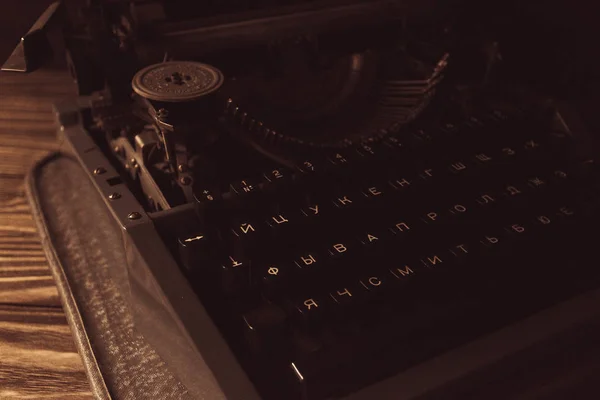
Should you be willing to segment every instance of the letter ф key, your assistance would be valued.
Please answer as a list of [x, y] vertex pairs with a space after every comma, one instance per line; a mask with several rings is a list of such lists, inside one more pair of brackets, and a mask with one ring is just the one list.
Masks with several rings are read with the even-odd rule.
[[296, 265], [284, 262], [259, 262], [257, 261], [252, 268], [253, 279], [255, 279], [259, 286], [264, 297], [270, 300], [274, 300], [279, 299], [289, 291], [290, 284], [296, 282], [297, 274], [297, 269]]

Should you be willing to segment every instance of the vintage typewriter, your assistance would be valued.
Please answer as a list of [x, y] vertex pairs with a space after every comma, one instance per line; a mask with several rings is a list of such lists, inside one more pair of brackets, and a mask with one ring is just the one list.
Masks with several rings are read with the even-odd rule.
[[[600, 272], [593, 263], [599, 202], [593, 142], [573, 108], [563, 99], [565, 79], [537, 79], [561, 70], [547, 61], [531, 66], [534, 50], [516, 21], [508, 30], [516, 3], [487, 11], [476, 2], [334, 1], [106, 1], [66, 7], [70, 18], [65, 33], [70, 69], [81, 96], [78, 101], [57, 106], [61, 129], [128, 235], [135, 261], [153, 274], [177, 326], [188, 333], [228, 397], [250, 399], [402, 398], [397, 379], [413, 367], [472, 342], [518, 325], [524, 334], [495, 338], [479, 355], [509, 352], [545, 333], [525, 324], [529, 317], [599, 286]], [[183, 364], [175, 346], [162, 355], [169, 364]], [[550, 319], [560, 325], [570, 312], [564, 311]], [[143, 331], [152, 340], [156, 328], [149, 324]], [[187, 370], [181, 379], [193, 381], [194, 370]]]

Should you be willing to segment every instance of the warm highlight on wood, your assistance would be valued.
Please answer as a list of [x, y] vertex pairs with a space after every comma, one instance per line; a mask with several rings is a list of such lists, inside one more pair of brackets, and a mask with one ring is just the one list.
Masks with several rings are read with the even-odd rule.
[[90, 399], [91, 395], [79, 355], [74, 350], [70, 331], [61, 308], [22, 306], [0, 306], [0, 399]]
[[71, 94], [72, 87], [66, 75], [59, 71], [45, 70], [27, 74], [0, 72], [0, 399], [60, 399], [71, 400], [92, 398], [80, 356], [76, 352], [71, 333], [60, 305], [58, 294], [47, 264], [25, 195], [24, 184], [25, 175], [33, 162], [58, 147], [51, 108], [52, 101]]

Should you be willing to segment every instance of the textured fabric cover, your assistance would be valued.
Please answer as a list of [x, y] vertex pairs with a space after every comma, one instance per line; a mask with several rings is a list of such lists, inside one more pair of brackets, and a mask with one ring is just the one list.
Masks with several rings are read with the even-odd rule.
[[129, 290], [125, 255], [122, 240], [122, 234], [89, 180], [76, 161], [64, 155], [57, 154], [49, 157], [34, 167], [28, 179], [28, 194], [49, 262], [59, 290], [78, 350], [82, 356], [93, 392], [98, 399], [191, 399], [186, 388], [170, 373], [165, 364], [153, 349], [135, 329], [128, 299]]

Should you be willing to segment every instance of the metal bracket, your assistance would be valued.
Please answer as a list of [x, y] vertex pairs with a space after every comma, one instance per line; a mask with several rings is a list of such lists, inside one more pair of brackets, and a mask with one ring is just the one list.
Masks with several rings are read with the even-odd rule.
[[[145, 160], [143, 156], [144, 152], [144, 148], [141, 146], [137, 152], [126, 138], [120, 137], [111, 142], [112, 147], [119, 147], [125, 159], [125, 163], [129, 166], [130, 174], [135, 178], [139, 178], [141, 184], [144, 189], [144, 192], [148, 194], [150, 198], [149, 198], [154, 204], [159, 205], [161, 210], [167, 210], [171, 208], [171, 206], [162, 193], [158, 185], [147, 168]], [[143, 137], [138, 139], [139, 135], [136, 138], [136, 143], [143, 141]]]
[[26, 34], [22, 38], [7, 60], [2, 66], [1, 71], [25, 72], [29, 72], [39, 67], [44, 59], [50, 58], [52, 54], [52, 49], [46, 36], [46, 28], [60, 7], [61, 2], [54, 2], [41, 15]]

